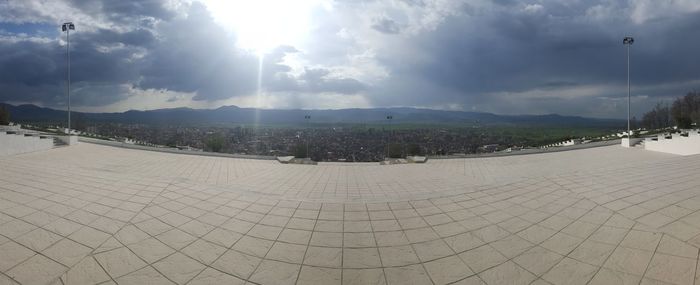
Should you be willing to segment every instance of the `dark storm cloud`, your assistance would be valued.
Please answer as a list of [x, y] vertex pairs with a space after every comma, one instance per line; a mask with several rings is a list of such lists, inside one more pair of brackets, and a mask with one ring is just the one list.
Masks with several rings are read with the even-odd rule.
[[127, 1], [106, 1], [102, 2], [102, 12], [110, 16], [114, 15], [118, 15], [118, 17], [138, 15], [144, 15], [162, 19], [168, 19], [174, 17], [175, 13], [165, 7], [165, 1], [141, 0], [131, 0]]
[[[476, 22], [466, 18], [453, 18], [438, 29], [417, 42], [420, 47], [432, 51], [430, 60], [424, 63], [418, 68], [411, 66], [405, 72], [419, 70], [432, 81], [465, 92], [520, 91], [527, 90], [554, 81], [568, 79], [579, 82], [590, 77], [608, 78], [617, 73], [618, 67], [611, 63], [620, 62], [622, 49], [616, 36], [605, 33], [591, 33], [587, 31], [588, 27], [573, 25], [553, 20], [547, 17], [504, 12]], [[464, 30], [459, 36], [455, 36], [455, 31]]]
[[145, 61], [145, 66], [141, 73], [142, 79], [137, 86], [144, 88], [166, 89], [182, 92], [196, 92], [195, 100], [216, 100], [251, 94], [257, 92], [260, 67], [262, 67], [261, 86], [264, 90], [286, 92], [335, 92], [343, 94], [351, 94], [363, 90], [364, 86], [359, 81], [349, 78], [332, 78], [328, 76], [330, 72], [325, 69], [306, 69], [299, 77], [286, 74], [292, 69], [281, 63], [287, 54], [298, 52], [294, 47], [281, 46], [264, 56], [261, 66], [257, 55], [237, 49], [233, 44], [235, 39], [224, 36], [226, 32], [215, 23], [203, 6], [196, 4], [190, 9], [187, 17], [180, 20], [164, 23], [159, 27], [162, 37], [157, 46], [149, 50], [149, 55]]
[[307, 68], [300, 75], [295, 77], [285, 74], [277, 74], [275, 78], [271, 78], [271, 80], [267, 80], [266, 86], [272, 91], [277, 91], [315, 93], [325, 93], [354, 94], [367, 89], [367, 86], [355, 79], [349, 78], [337, 78], [329, 77], [331, 70], [320, 68]]
[[126, 45], [138, 47], [148, 47], [155, 43], [157, 40], [153, 32], [141, 28], [121, 33], [106, 29], [99, 29], [96, 33], [88, 35], [90, 37], [79, 37], [78, 39], [84, 40], [83, 43], [90, 45], [97, 45], [104, 44], [108, 45], [120, 43]]
[[354, 94], [366, 90], [367, 86], [355, 79], [349, 78], [330, 78], [326, 76], [331, 72], [326, 69], [305, 69], [303, 73], [298, 76], [292, 76], [288, 74], [276, 74], [272, 79], [267, 81], [264, 85], [268, 91], [272, 91], [296, 93], [327, 93]]
[[500, 5], [507, 6], [514, 5], [518, 3], [516, 0], [493, 0], [493, 2], [498, 4]]
[[[170, 15], [163, 11], [162, 3], [155, 1], [80, 1], [76, 0], [60, 4], [77, 9], [91, 15], [103, 15], [124, 24], [123, 29], [87, 28], [96, 23], [84, 22], [76, 22], [77, 28], [71, 35], [71, 58], [72, 100], [74, 104], [88, 106], [101, 106], [122, 100], [128, 96], [130, 83], [138, 79], [138, 61], [133, 61], [132, 57], [154, 42], [155, 38], [151, 31], [139, 28], [133, 29], [127, 28], [137, 24], [133, 20], [147, 18], [166, 18]], [[53, 106], [62, 106], [66, 100], [66, 61], [65, 46], [59, 43], [59, 39], [64, 39], [65, 35], [60, 33], [59, 25], [61, 21], [57, 21], [40, 16], [47, 11], [19, 9], [15, 5], [2, 12], [20, 14], [26, 21], [39, 23], [47, 28], [36, 35], [30, 34], [18, 37], [10, 34], [0, 42], [0, 101], [25, 102]], [[0, 19], [0, 30], [3, 25]]]
[[375, 17], [374, 22], [371, 27], [376, 30], [383, 33], [390, 34], [395, 34], [399, 33], [401, 29], [397, 22], [385, 16], [381, 16], [383, 17], [376, 18]]
[[[688, 91], [685, 82], [700, 79], [700, 58], [695, 51], [700, 50], [700, 37], [695, 36], [700, 23], [700, 13], [681, 14], [662, 21], [649, 21], [637, 24], [620, 19], [594, 20], [587, 16], [585, 7], [576, 9], [555, 4], [543, 7], [498, 9], [491, 13], [477, 17], [451, 17], [434, 32], [421, 35], [414, 43], [413, 49], [430, 51], [423, 60], [410, 64], [403, 63], [407, 58], [385, 54], [380, 59], [385, 65], [393, 67], [395, 84], [388, 84], [380, 92], [402, 95], [400, 100], [425, 104], [461, 104], [467, 109], [471, 106], [492, 106], [488, 111], [509, 112], [513, 107], [490, 94], [508, 92], [535, 92], [540, 89], [561, 90], [562, 98], [551, 97], [539, 103], [552, 107], [561, 104], [551, 111], [561, 110], [564, 106], [577, 114], [591, 114], [590, 110], [598, 107], [599, 99], [589, 98], [565, 99], [564, 93], [581, 86], [607, 86], [624, 85], [626, 81], [625, 54], [622, 38], [629, 32], [637, 38], [632, 48], [632, 80], [640, 95], [650, 96], [649, 101], [661, 100], [654, 97], [680, 96]], [[373, 96], [374, 104], [383, 105], [399, 99], [398, 96]], [[400, 82], [414, 82], [418, 79], [441, 92], [427, 92], [430, 88], [420, 88]], [[599, 93], [598, 96], [621, 97], [627, 93]], [[675, 84], [676, 88], [663, 88], [655, 85], [664, 83]], [[508, 99], [521, 102], [516, 97]]]
[[29, 86], [38, 86], [44, 84], [54, 84], [58, 82], [57, 71], [58, 67], [56, 62], [57, 56], [57, 50], [43, 43], [38, 43], [26, 41], [13, 44], [0, 44], [0, 83], [9, 85], [14, 84]]
[[305, 83], [304, 87], [308, 89], [308, 91], [315, 92], [336, 92], [344, 94], [353, 94], [365, 89], [365, 86], [357, 80], [349, 78], [329, 78], [330, 71], [326, 69], [314, 68], [316, 69], [306, 69], [304, 73], [301, 77]]
[[[64, 50], [55, 42], [49, 44], [25, 41], [12, 44], [0, 43], [0, 100], [5, 101], [40, 103], [54, 106], [63, 104], [65, 100], [66, 60]], [[124, 98], [123, 87], [113, 82], [126, 82], [136, 78], [130, 65], [124, 58], [131, 55], [131, 51], [123, 49], [105, 53], [90, 49], [81, 49], [73, 53], [71, 62], [73, 89], [75, 95], [74, 102], [79, 105], [99, 106], [115, 102]]]
[[[122, 100], [130, 95], [128, 87], [194, 93], [193, 101], [211, 101], [253, 94], [257, 91], [260, 63], [257, 55], [235, 48], [235, 37], [216, 23], [202, 3], [195, 2], [187, 8], [184, 16], [173, 17], [173, 13], [164, 8], [163, 2], [150, 1], [72, 1], [68, 4], [94, 14], [103, 15], [123, 26], [119, 29], [98, 28], [87, 30], [77, 22], [78, 30], [71, 34], [71, 60], [74, 103], [95, 106], [105, 105]], [[0, 101], [31, 102], [54, 106], [63, 104], [65, 89], [65, 47], [60, 45], [57, 38], [65, 36], [56, 31], [54, 39], [37, 41], [29, 39], [10, 41], [0, 41], [0, 63], [1, 84], [5, 87], [0, 93]], [[283, 46], [274, 50], [263, 59], [261, 79], [263, 90], [291, 92], [335, 92], [347, 94], [363, 90], [364, 86], [357, 80], [346, 78], [329, 78], [327, 72], [319, 74], [323, 69], [311, 69], [298, 76], [289, 75], [290, 67], [281, 63], [286, 54], [298, 52], [293, 47]]]
[[187, 17], [159, 24], [161, 39], [158, 45], [149, 50], [149, 54], [144, 60], [144, 65], [141, 74], [143, 78], [138, 85], [143, 88], [167, 89], [182, 92], [196, 92], [195, 100], [211, 100], [228, 98], [253, 92], [257, 87], [258, 59], [251, 54], [237, 50], [234, 45], [235, 41], [226, 35], [226, 31], [215, 23], [202, 4], [194, 4], [189, 11]]
[[175, 13], [166, 7], [166, 1], [142, 0], [114, 1], [77, 0], [69, 0], [68, 4], [92, 14], [103, 15], [111, 20], [120, 21], [139, 21], [144, 17], [150, 17], [158, 19], [169, 19], [175, 16]]
[[88, 106], [101, 106], [124, 100], [141, 91], [176, 92], [163, 97], [172, 102], [191, 102], [187, 94], [195, 101], [208, 102], [256, 94], [258, 90], [279, 95], [279, 101], [294, 100], [292, 105], [299, 106], [328, 94], [360, 97], [371, 106], [420, 106], [513, 113], [558, 113], [599, 116], [619, 116], [626, 90], [625, 49], [620, 40], [629, 33], [637, 39], [632, 48], [632, 73], [633, 91], [640, 109], [664, 98], [680, 96], [700, 82], [700, 36], [700, 5], [687, 1], [614, 0], [572, 1], [543, 0], [530, 3], [509, 0], [487, 1], [453, 1], [407, 0], [399, 2], [365, 1], [334, 1], [338, 9], [314, 14], [309, 46], [280, 46], [259, 59], [256, 54], [237, 48], [235, 35], [216, 22], [203, 4], [153, 0], [125, 1], [66, 0], [62, 2], [25, 1], [0, 2], [0, 101], [30, 102], [59, 107], [65, 100], [65, 47], [57, 24], [76, 14], [78, 30], [71, 34], [74, 102]]
[[551, 81], [543, 84], [540, 86], [543, 88], [555, 89], [565, 87], [571, 87], [580, 85], [579, 83], [568, 81]]

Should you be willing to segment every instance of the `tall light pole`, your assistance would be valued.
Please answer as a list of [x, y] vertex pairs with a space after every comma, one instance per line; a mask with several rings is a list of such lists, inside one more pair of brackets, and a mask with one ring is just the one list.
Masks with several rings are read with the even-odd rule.
[[630, 121], [631, 113], [631, 101], [630, 68], [630, 46], [634, 43], [634, 39], [632, 37], [628, 36], [623, 39], [623, 43], [627, 48], [627, 76], [628, 98], [628, 113], [627, 128], [628, 132], [627, 133], [628, 139], [631, 139]]
[[390, 115], [385, 118], [388, 120], [389, 124], [389, 132], [387, 142], [387, 154], [386, 158], [389, 159], [390, 157], [390, 147], [392, 130], [391, 129], [391, 122], [393, 119], [393, 115]]
[[63, 23], [61, 27], [63, 32], [66, 32], [67, 38], [67, 43], [66, 47], [67, 55], [67, 86], [68, 108], [68, 134], [70, 134], [71, 126], [71, 120], [70, 115], [71, 111], [70, 106], [71, 108], [70, 91], [70, 53], [69, 36], [70, 30], [75, 30], [75, 25], [71, 22]]
[[307, 128], [306, 145], [306, 155], [310, 160], [309, 145], [310, 137], [308, 133], [309, 133], [308, 126], [309, 128], [309, 121], [311, 118], [311, 116], [309, 115], [305, 115], [306, 126]]

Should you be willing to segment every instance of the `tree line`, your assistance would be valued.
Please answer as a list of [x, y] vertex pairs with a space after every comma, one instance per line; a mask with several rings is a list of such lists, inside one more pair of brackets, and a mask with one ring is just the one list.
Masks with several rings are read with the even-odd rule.
[[5, 106], [0, 105], [0, 125], [8, 125], [10, 122], [10, 114], [9, 110], [7, 110]]
[[696, 126], [700, 125], [700, 92], [694, 91], [686, 94], [684, 97], [678, 98], [669, 105], [669, 104], [658, 103], [653, 109], [643, 115], [641, 122], [642, 127], [649, 129], [658, 129], [676, 126], [679, 128], [686, 129], [692, 128], [694, 123]]

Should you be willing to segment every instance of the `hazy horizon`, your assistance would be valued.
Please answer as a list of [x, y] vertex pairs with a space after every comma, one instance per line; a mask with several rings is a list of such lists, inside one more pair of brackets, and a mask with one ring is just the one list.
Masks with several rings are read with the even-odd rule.
[[330, 109], [407, 107], [457, 111], [485, 112], [504, 115], [553, 114], [599, 118], [627, 118], [626, 54], [621, 39], [630, 34], [637, 41], [631, 46], [632, 114], [639, 117], [658, 102], [670, 100], [700, 87], [700, 38], [693, 36], [700, 27], [700, 2], [690, 0], [674, 1], [635, 0], [565, 1], [548, 0], [528, 1], [463, 1], [415, 0], [389, 1], [271, 0], [249, 1], [186, 0], [94, 1], [67, 0], [44, 3], [38, 0], [12, 0], [0, 2], [0, 102], [35, 105], [57, 109], [66, 108], [66, 35], [59, 26], [69, 20], [77, 25], [70, 35], [72, 110], [90, 112], [116, 112], [185, 107], [209, 110], [229, 105], [248, 108], [325, 110]]
[[[458, 112], [466, 112], [490, 114], [501, 116], [511, 116], [515, 117], [522, 116], [548, 116], [555, 115], [567, 117], [579, 117], [606, 120], [622, 120], [621, 118], [599, 117], [590, 117], [574, 115], [569, 115], [554, 113], [526, 114], [504, 114], [479, 111], [459, 110], [439, 109], [435, 109], [419, 107], [407, 107], [403, 106], [395, 107], [354, 107], [340, 108], [318, 109], [292, 108], [266, 108], [244, 107], [233, 105], [225, 105], [223, 106], [209, 108], [205, 107], [200, 108], [187, 106], [166, 108], [146, 109], [131, 109], [123, 111], [109, 112], [94, 112], [77, 110], [77, 112], [94, 114], [103, 113], [124, 113], [132, 111], [142, 112], [164, 110], [182, 109], [183, 108], [200, 111], [216, 110], [221, 108], [232, 107], [243, 109], [256, 109], [266, 111], [308, 111], [311, 115], [315, 112], [340, 111], [345, 110], [359, 110], [400, 109], [428, 110], [433, 111]], [[13, 103], [4, 103], [16, 106], [26, 105], [30, 105], [42, 108], [47, 108], [59, 111], [65, 111], [64, 109], [41, 106], [29, 103], [11, 104]]]

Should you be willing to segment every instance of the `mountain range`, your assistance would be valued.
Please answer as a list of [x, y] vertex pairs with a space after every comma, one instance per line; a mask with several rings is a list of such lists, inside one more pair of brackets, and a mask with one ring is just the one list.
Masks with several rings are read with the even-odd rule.
[[[113, 113], [97, 113], [71, 112], [75, 120], [84, 120], [90, 122], [101, 122], [143, 124], [192, 125], [213, 124], [250, 124], [281, 125], [320, 124], [324, 123], [337, 124], [429, 124], [478, 125], [546, 126], [557, 127], [576, 127], [621, 128], [625, 122], [618, 119], [603, 119], [574, 116], [564, 116], [555, 114], [539, 115], [502, 115], [480, 112], [451, 111], [415, 108], [365, 108], [313, 110], [291, 109], [268, 109], [242, 108], [235, 106], [225, 106], [214, 109], [199, 109], [183, 108], [161, 109], [142, 111], [133, 110]], [[63, 122], [67, 117], [66, 111], [30, 105], [13, 105], [1, 103], [10, 113], [12, 122]]]

